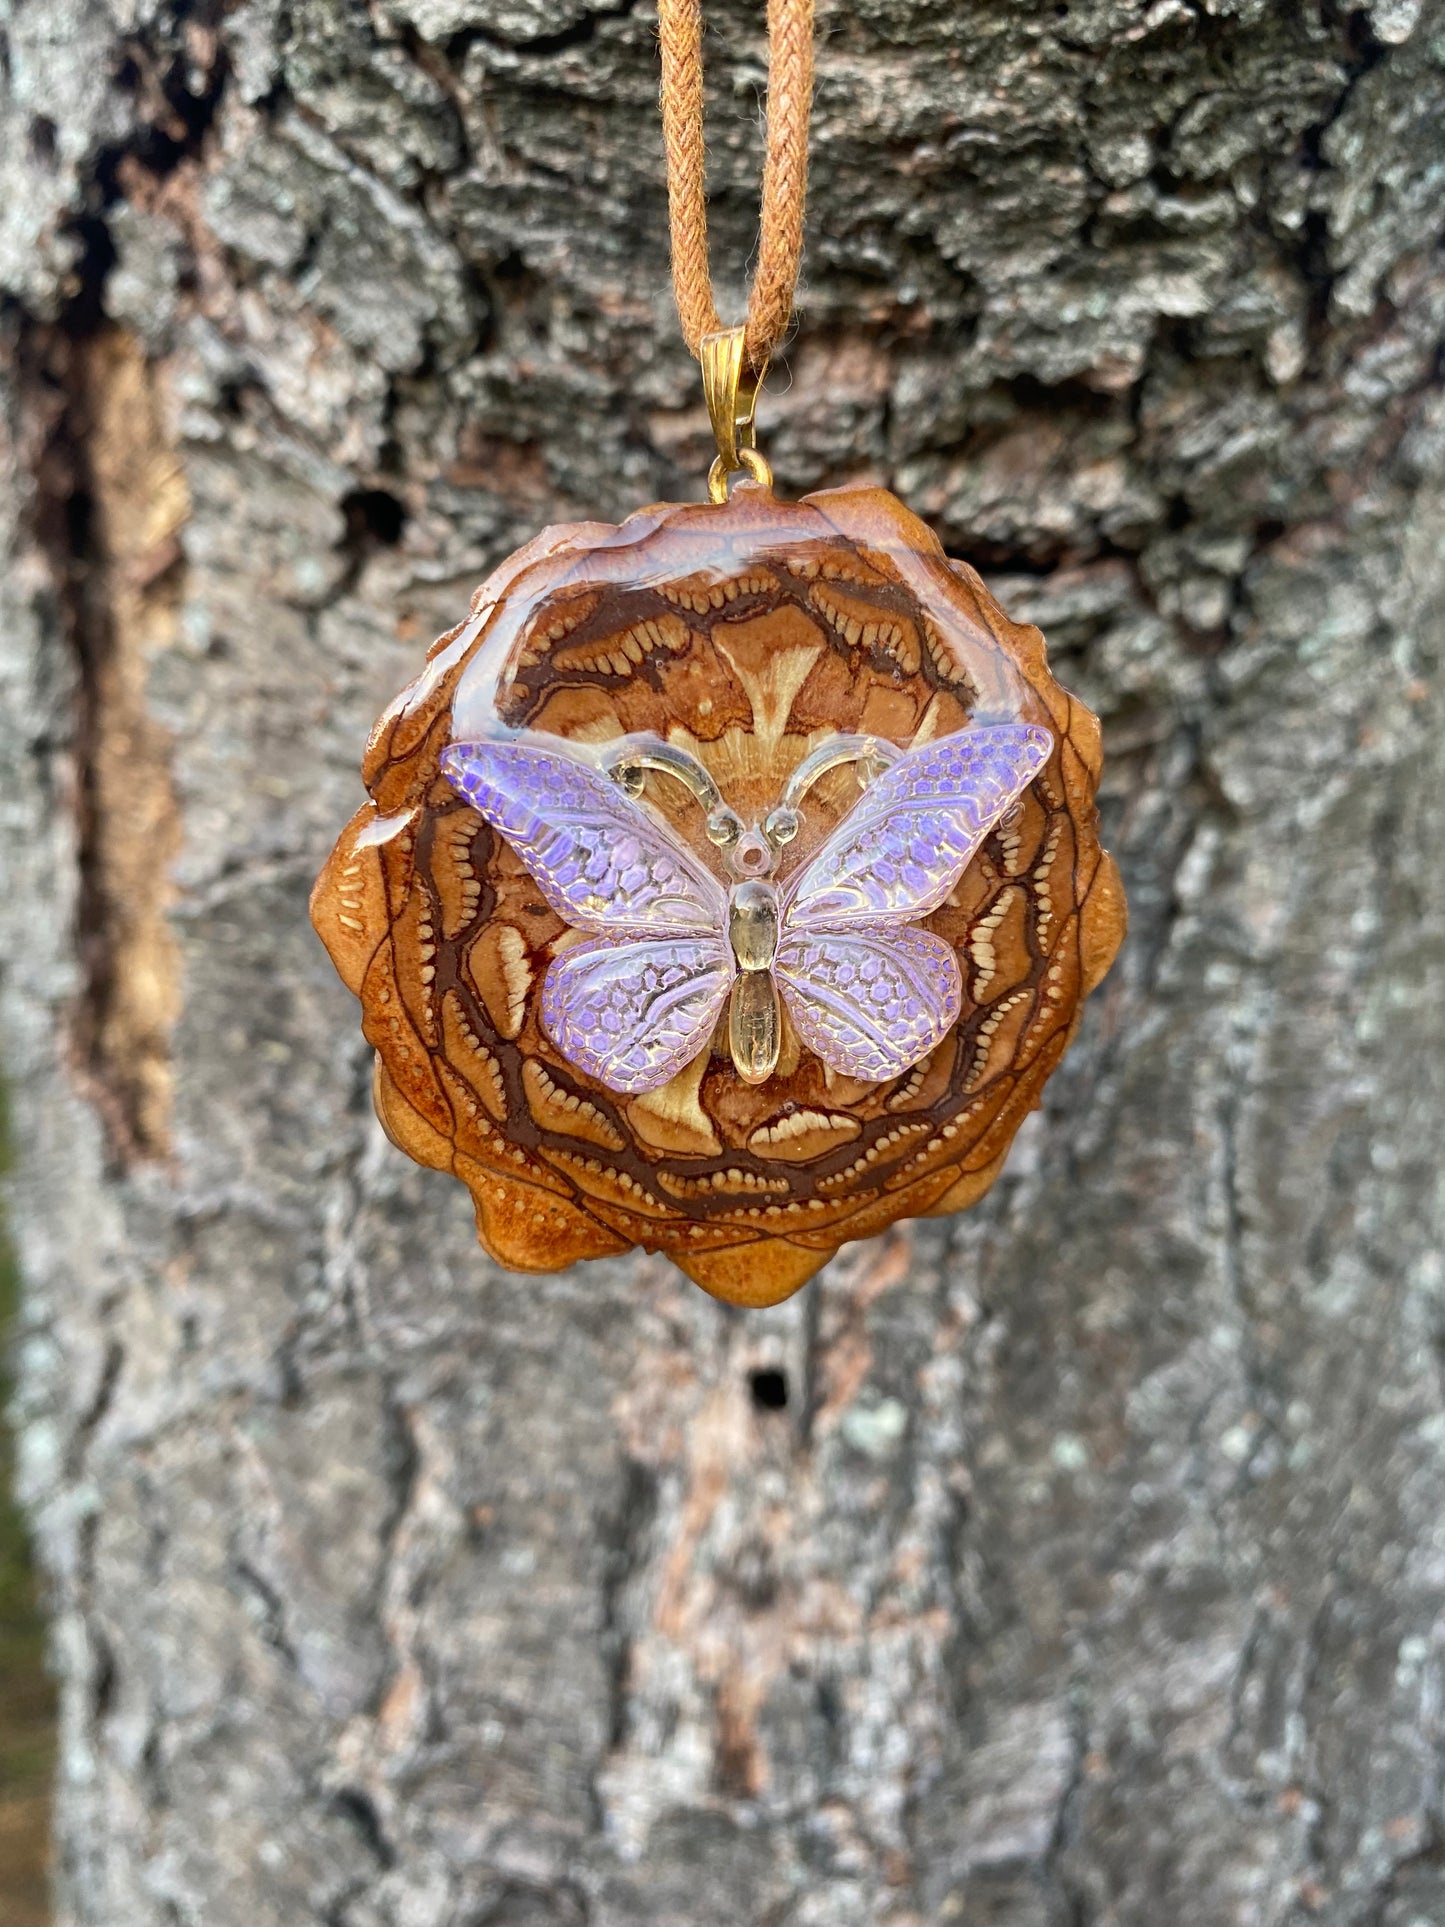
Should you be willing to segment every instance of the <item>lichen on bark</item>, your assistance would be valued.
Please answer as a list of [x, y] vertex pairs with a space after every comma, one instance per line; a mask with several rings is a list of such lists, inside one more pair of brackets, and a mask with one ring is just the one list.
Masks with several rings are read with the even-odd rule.
[[[746, 1319], [717, 1309], [657, 1260], [617, 1261], [522, 1284], [477, 1257], [464, 1200], [390, 1151], [370, 1116], [369, 1055], [304, 917], [309, 879], [353, 806], [363, 730], [493, 562], [545, 523], [701, 493], [707, 415], [670, 315], [651, 15], [583, 0], [245, 0], [235, 6], [21, 0], [9, 10], [0, 136], [6, 566], [0, 660], [4, 1056], [15, 1108], [14, 1228], [28, 1296], [17, 1360], [22, 1486], [48, 1578], [62, 1696], [56, 1907], [63, 1922], [650, 1927], [962, 1922], [1407, 1927], [1445, 1915], [1438, 1777], [1442, 1046], [1441, 725], [1445, 16], [1437, 0], [1339, 6], [1240, 0], [824, 7], [804, 304], [761, 424], [786, 492], [863, 479], [891, 485], [1051, 643], [1054, 669], [1104, 717], [1106, 824], [1134, 909], [1131, 941], [994, 1193], [974, 1214], [849, 1249], [796, 1302]], [[99, 749], [116, 697], [96, 666], [121, 662], [163, 829], [142, 920], [175, 989], [140, 1026], [167, 1093], [163, 1136], [112, 1129], [93, 1051], [131, 894], [101, 891], [126, 793]], [[755, 214], [762, 8], [708, 7], [716, 252], [735, 308]], [[155, 463], [107, 469], [92, 384], [109, 370], [135, 385]], [[174, 554], [115, 522], [128, 491], [186, 508]]]

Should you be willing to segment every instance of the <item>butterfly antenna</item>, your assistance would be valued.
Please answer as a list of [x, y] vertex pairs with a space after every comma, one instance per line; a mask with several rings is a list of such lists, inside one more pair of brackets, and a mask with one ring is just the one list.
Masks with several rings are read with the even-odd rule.
[[640, 797], [648, 770], [670, 775], [689, 791], [705, 812], [707, 836], [712, 843], [723, 850], [732, 849], [743, 835], [746, 827], [736, 812], [724, 800], [714, 780], [702, 763], [688, 752], [650, 733], [625, 738], [608, 748], [601, 765], [606, 773], [628, 796]]
[[814, 750], [798, 764], [789, 778], [780, 802], [779, 811], [797, 812], [808, 790], [824, 775], [835, 768], [851, 763], [858, 766], [860, 787], [866, 787], [905, 753], [895, 745], [883, 739], [868, 735], [844, 735], [831, 738]]

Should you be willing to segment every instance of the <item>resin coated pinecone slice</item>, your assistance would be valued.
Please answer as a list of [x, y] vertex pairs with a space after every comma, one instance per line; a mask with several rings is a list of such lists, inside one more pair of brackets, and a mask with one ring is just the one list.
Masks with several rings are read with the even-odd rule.
[[[481, 1242], [505, 1266], [539, 1272], [637, 1245], [663, 1250], [706, 1289], [740, 1304], [773, 1303], [801, 1285], [839, 1245], [907, 1216], [955, 1211], [982, 1196], [1075, 1029], [1083, 999], [1106, 972], [1125, 930], [1122, 890], [1097, 834], [1098, 723], [1050, 677], [1038, 631], [1012, 624], [971, 570], [948, 560], [927, 528], [882, 490], [840, 489], [790, 504], [743, 484], [726, 504], [649, 508], [616, 527], [593, 523], [549, 530], [501, 566], [373, 731], [363, 768], [370, 799], [345, 830], [315, 889], [312, 915], [342, 977], [362, 1001], [365, 1033], [377, 1052], [376, 1107], [392, 1140], [422, 1163], [455, 1172], [473, 1193]], [[1048, 760], [978, 849], [945, 903], [917, 921], [956, 956], [963, 991], [957, 1022], [921, 1062], [883, 1083], [842, 1076], [806, 1048], [786, 1015], [775, 1072], [750, 1084], [733, 1070], [724, 1015], [711, 1041], [661, 1088], [630, 1095], [610, 1089], [563, 1056], [542, 1022], [548, 967], [578, 941], [509, 845], [443, 776], [446, 745], [513, 731], [577, 754], [625, 737], [661, 738], [699, 764], [743, 823], [763, 822], [801, 762], [840, 735], [876, 739], [894, 752], [983, 724], [1038, 724], [1053, 740]], [[782, 887], [860, 801], [857, 766], [839, 766], [811, 786]], [[647, 805], [725, 883], [698, 801], [668, 774], [648, 778]]]

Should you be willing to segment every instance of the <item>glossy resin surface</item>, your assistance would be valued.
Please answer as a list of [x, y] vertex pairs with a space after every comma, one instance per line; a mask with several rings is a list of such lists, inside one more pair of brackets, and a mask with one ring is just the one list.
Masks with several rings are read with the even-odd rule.
[[316, 884], [312, 914], [377, 1049], [376, 1106], [392, 1139], [421, 1162], [456, 1172], [472, 1190], [482, 1242], [505, 1265], [543, 1271], [638, 1244], [663, 1250], [704, 1287], [737, 1303], [770, 1303], [796, 1289], [838, 1245], [906, 1216], [963, 1208], [986, 1190], [1124, 934], [1123, 895], [1096, 831], [1097, 723], [1048, 673], [1039, 632], [1012, 624], [970, 570], [945, 558], [928, 529], [882, 490], [837, 490], [788, 505], [746, 484], [726, 504], [651, 508], [621, 524], [552, 528], [502, 565], [374, 730], [363, 770], [369, 794]]

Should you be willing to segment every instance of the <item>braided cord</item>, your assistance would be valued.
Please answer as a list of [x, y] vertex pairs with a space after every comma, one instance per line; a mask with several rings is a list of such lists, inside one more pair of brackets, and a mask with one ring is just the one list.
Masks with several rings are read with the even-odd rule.
[[[764, 165], [758, 261], [749, 300], [744, 351], [749, 368], [762, 370], [790, 321], [801, 255], [813, 76], [813, 0], [768, 0], [769, 65], [766, 152]], [[667, 162], [673, 283], [683, 333], [690, 351], [697, 356], [703, 336], [723, 328], [715, 306], [709, 264], [703, 107], [701, 0], [658, 0], [662, 74], [661, 104]]]

